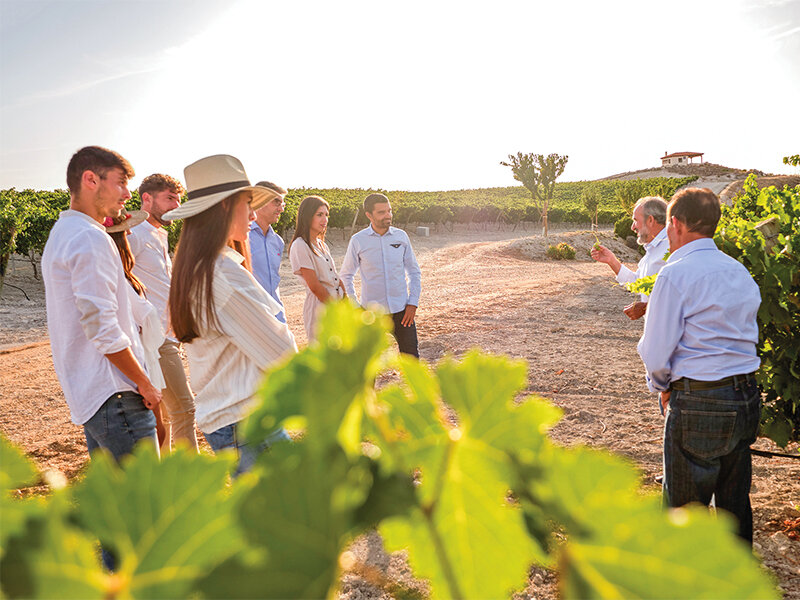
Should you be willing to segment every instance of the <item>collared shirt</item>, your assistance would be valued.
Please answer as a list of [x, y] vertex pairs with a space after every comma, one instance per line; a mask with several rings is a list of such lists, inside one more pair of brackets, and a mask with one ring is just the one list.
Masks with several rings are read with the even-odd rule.
[[109, 397], [121, 391], [137, 391], [137, 386], [104, 356], [130, 348], [144, 369], [144, 356], [137, 327], [134, 323], [128, 283], [125, 277], [117, 247], [102, 225], [81, 211], [67, 210], [62, 213], [51, 231], [42, 256], [42, 274], [45, 287], [48, 328], [55, 370], [75, 424], [82, 425], [91, 418]]
[[[640, 278], [658, 273], [666, 263], [663, 259], [664, 255], [669, 251], [669, 241], [666, 232], [666, 226], [649, 242], [644, 244], [645, 254], [640, 260], [635, 272], [624, 265], [622, 265], [616, 279], [618, 283], [623, 284], [633, 282]], [[646, 303], [648, 300], [648, 296], [644, 294], [640, 294], [640, 299]]]
[[[189, 343], [184, 344], [189, 364], [191, 385], [196, 394], [196, 421], [202, 432], [208, 433], [242, 420], [251, 408], [251, 400], [263, 378], [265, 369], [298, 350], [294, 338], [286, 325], [275, 318], [282, 308], [241, 264], [244, 257], [225, 246], [216, 261], [213, 277], [213, 294], [218, 324], [200, 324], [200, 336]], [[202, 323], [204, 312], [202, 308], [194, 306], [195, 318]]]
[[155, 227], [146, 220], [129, 231], [128, 240], [135, 263], [133, 270], [133, 274], [140, 279], [145, 286], [147, 299], [156, 309], [160, 317], [163, 329], [167, 334], [171, 334], [168, 310], [168, 302], [172, 269], [172, 265], [168, 250], [168, 233], [163, 227]]
[[279, 272], [284, 246], [284, 240], [269, 226], [265, 233], [255, 221], [250, 224], [249, 242], [250, 246], [253, 274], [262, 287], [281, 305], [281, 311], [276, 317], [282, 322], [286, 323], [279, 291], [280, 276]]
[[356, 298], [353, 282], [356, 272], [360, 270], [362, 283], [360, 305], [365, 306], [371, 303], [377, 303], [392, 313], [400, 312], [408, 305], [418, 306], [421, 290], [421, 272], [406, 232], [393, 226], [382, 236], [376, 233], [371, 225], [351, 237], [340, 272], [340, 278], [344, 282], [347, 294], [352, 298]]
[[657, 277], [645, 317], [644, 331], [637, 348], [646, 368], [647, 382], [651, 391], [666, 391], [671, 381], [684, 377], [702, 381], [715, 381], [726, 377], [754, 372], [761, 363], [756, 353], [758, 338], [757, 312], [761, 301], [759, 288], [743, 265], [718, 249], [712, 239], [704, 238], [688, 243], [675, 251]]

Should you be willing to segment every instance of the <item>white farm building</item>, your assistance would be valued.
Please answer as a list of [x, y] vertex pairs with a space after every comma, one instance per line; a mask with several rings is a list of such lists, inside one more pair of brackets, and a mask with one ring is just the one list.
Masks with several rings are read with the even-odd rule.
[[703, 161], [703, 153], [693, 152], [678, 152], [669, 154], [665, 151], [665, 155], [661, 158], [662, 166], [681, 165], [689, 164], [693, 163], [693, 159], [699, 157], [701, 165]]

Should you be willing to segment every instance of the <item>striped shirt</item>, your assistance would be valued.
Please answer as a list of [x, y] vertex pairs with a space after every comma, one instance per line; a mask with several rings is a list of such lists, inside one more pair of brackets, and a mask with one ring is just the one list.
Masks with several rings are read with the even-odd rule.
[[[213, 295], [218, 323], [200, 326], [200, 336], [184, 346], [187, 353], [192, 388], [196, 394], [196, 420], [201, 431], [209, 433], [242, 420], [252, 408], [252, 398], [264, 376], [264, 371], [297, 351], [294, 338], [286, 324], [279, 322], [275, 316], [283, 309], [241, 265], [245, 258], [226, 246], [221, 252], [216, 262], [213, 279]], [[202, 321], [202, 310], [195, 309], [197, 318]]]

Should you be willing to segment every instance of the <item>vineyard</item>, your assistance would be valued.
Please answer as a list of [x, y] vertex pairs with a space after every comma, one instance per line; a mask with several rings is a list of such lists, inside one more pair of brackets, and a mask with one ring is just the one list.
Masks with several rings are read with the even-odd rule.
[[[445, 227], [456, 223], [516, 227], [525, 222], [538, 222], [542, 216], [532, 202], [528, 191], [522, 186], [437, 192], [412, 192], [356, 189], [310, 189], [302, 188], [290, 190], [286, 198], [286, 208], [275, 230], [282, 234], [293, 228], [299, 203], [305, 196], [315, 194], [324, 197], [330, 204], [330, 228], [343, 228], [366, 225], [367, 221], [361, 206], [364, 198], [371, 192], [384, 191], [392, 202], [395, 225], [402, 227], [422, 223]], [[33, 260], [42, 251], [48, 235], [60, 212], [69, 207], [69, 194], [66, 190], [42, 191], [9, 189], [0, 191], [0, 292], [8, 259], [12, 253], [27, 255]], [[676, 189], [695, 180], [696, 176], [680, 178], [658, 178], [628, 182], [573, 182], [556, 184], [554, 198], [548, 214], [550, 223], [568, 222], [587, 223], [596, 217], [582, 203], [583, 192], [590, 187], [598, 193], [600, 198], [597, 214], [598, 223], [613, 223], [629, 214], [629, 208], [618, 199], [632, 194], [671, 196]], [[177, 242], [180, 224], [176, 223], [170, 227], [170, 242], [173, 246]], [[137, 191], [127, 205], [130, 211], [141, 206]]]
[[[628, 460], [597, 449], [608, 446], [647, 467], [648, 480], [658, 471], [658, 447], [645, 438], [659, 438], [659, 420], [620, 406], [619, 379], [609, 368], [616, 347], [634, 346], [639, 332], [627, 320], [608, 325], [609, 315], [589, 309], [582, 296], [589, 287], [611, 296], [621, 291], [604, 277], [582, 279], [581, 287], [565, 287], [578, 272], [598, 265], [572, 260], [533, 304], [523, 304], [542, 283], [519, 275], [520, 263], [509, 266], [518, 290], [499, 276], [499, 256], [492, 255], [488, 271], [475, 277], [493, 286], [504, 281], [502, 317], [491, 315], [500, 303], [493, 289], [475, 299], [477, 282], [433, 280], [444, 288], [463, 284], [443, 304], [444, 319], [424, 333], [438, 356], [452, 351], [464, 359], [445, 358], [437, 365], [385, 356], [384, 323], [373, 315], [337, 307], [326, 316], [320, 344], [309, 346], [270, 376], [260, 394], [262, 404], [248, 422], [248, 436], [256, 441], [280, 423], [303, 434], [299, 441], [263, 456], [255, 473], [230, 482], [230, 457], [176, 453], [158, 461], [154, 453], [140, 452], [120, 468], [103, 458], [79, 471], [41, 473], [0, 435], [0, 584], [3, 597], [341, 597], [347, 577], [358, 577], [393, 597], [521, 597], [532, 567], [549, 574], [561, 597], [658, 597], [773, 598], [780, 593], [750, 552], [735, 541], [728, 521], [694, 508], [664, 513], [654, 489]], [[798, 436], [800, 351], [795, 333], [800, 327], [800, 188], [759, 190], [751, 178], [733, 208], [725, 208], [716, 239], [718, 246], [745, 264], [762, 289], [759, 381], [766, 396], [761, 432], [783, 445]], [[524, 187], [425, 194], [390, 192], [398, 225], [471, 223], [474, 235], [519, 225], [497, 208], [481, 217], [458, 210], [492, 192], [510, 205], [527, 202]], [[796, 546], [772, 547], [773, 531], [800, 526], [796, 504], [786, 493], [797, 471], [776, 477], [754, 458], [758, 556], [776, 575], [793, 569]], [[69, 202], [66, 192], [2, 192], [3, 249], [36, 258], [57, 215]], [[360, 561], [350, 543], [361, 534], [378, 531], [388, 551], [403, 549], [419, 585], [409, 586]], [[299, 199], [317, 192], [341, 209], [341, 225], [349, 229], [367, 190], [293, 190], [288, 197], [284, 227], [290, 227]], [[590, 222], [583, 202], [588, 184], [558, 184], [553, 211], [578, 211]], [[445, 327], [477, 332], [481, 346], [504, 343], [491, 351], [526, 355], [530, 363], [472, 351]], [[619, 187], [601, 187], [601, 202], [622, 234], [629, 233]], [[559, 408], [529, 392], [562, 393], [565, 370], [573, 374], [574, 405], [561, 394]], [[120, 571], [108, 575], [98, 558], [97, 539], [120, 558]], [[453, 298], [468, 296], [477, 300], [476, 314], [469, 318]], [[437, 221], [423, 204], [433, 198], [448, 208]], [[17, 489], [36, 484], [47, 493], [21, 499]], [[445, 269], [466, 251], [462, 247], [439, 259]], [[62, 438], [40, 442], [64, 455]], [[624, 450], [635, 433], [643, 437], [635, 453]], [[588, 357], [603, 347], [603, 364], [596, 367]], [[387, 371], [400, 375], [375, 391], [376, 377], [385, 383]], [[563, 328], [585, 319], [580, 335]], [[521, 307], [517, 322], [509, 320], [510, 305]], [[570, 301], [578, 308], [570, 315], [559, 312]], [[557, 369], [551, 368], [558, 356], [571, 358]], [[610, 332], [624, 342], [607, 347]], [[47, 456], [25, 447], [38, 463]], [[319, 403], [319, 389], [325, 388], [325, 405]], [[436, 303], [431, 289], [425, 309]]]

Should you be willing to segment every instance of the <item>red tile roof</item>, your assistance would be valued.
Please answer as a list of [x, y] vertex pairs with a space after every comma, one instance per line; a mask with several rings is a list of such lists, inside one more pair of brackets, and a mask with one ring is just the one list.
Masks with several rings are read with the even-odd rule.
[[667, 154], [661, 157], [662, 159], [666, 158], [677, 157], [696, 157], [703, 156], [704, 153], [690, 152], [675, 152], [677, 153]]

